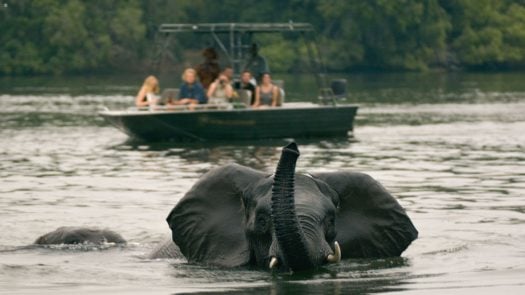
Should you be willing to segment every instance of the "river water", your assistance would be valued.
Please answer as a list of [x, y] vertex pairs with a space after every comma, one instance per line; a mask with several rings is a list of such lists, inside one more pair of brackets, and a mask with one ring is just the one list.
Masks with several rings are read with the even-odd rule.
[[[349, 102], [360, 104], [354, 135], [344, 139], [298, 140], [301, 153], [297, 169], [304, 171], [331, 171], [346, 169], [366, 172], [384, 184], [406, 209], [421, 235], [400, 258], [373, 260], [347, 260], [315, 272], [297, 275], [273, 274], [263, 270], [210, 268], [175, 259], [150, 260], [143, 257], [170, 233], [164, 217], [196, 180], [209, 169], [232, 162], [267, 171], [273, 171], [285, 140], [242, 143], [190, 144], [133, 142], [96, 116], [97, 109], [104, 105], [113, 108], [131, 105], [141, 77], [0, 78], [0, 294], [56, 294], [119, 293], [123, 294], [217, 292], [264, 294], [337, 294], [386, 292], [409, 294], [525, 294], [525, 75], [513, 73], [499, 74], [432, 74], [349, 75]], [[129, 242], [126, 246], [27, 247], [40, 235], [64, 225], [95, 226], [112, 229], [122, 234]], [[301, 100], [313, 91], [309, 80], [287, 78], [288, 100]], [[170, 84], [169, 79], [161, 77], [161, 86]]]

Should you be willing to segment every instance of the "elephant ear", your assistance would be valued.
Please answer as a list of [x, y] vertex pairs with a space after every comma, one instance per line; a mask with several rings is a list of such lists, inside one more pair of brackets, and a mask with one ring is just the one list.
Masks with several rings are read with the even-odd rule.
[[200, 263], [228, 267], [234, 267], [247, 264], [250, 259], [250, 251], [243, 224], [244, 212], [242, 202], [242, 193], [245, 188], [263, 178], [264, 174], [255, 170], [235, 164], [230, 164], [210, 171], [200, 178], [178, 203], [167, 217], [167, 221], [172, 231], [172, 238], [189, 262]]
[[404, 210], [393, 196], [378, 182], [368, 175], [356, 172], [336, 172], [332, 173], [318, 173], [313, 176], [324, 181], [336, 191], [339, 196], [340, 205], [336, 218], [337, 239], [341, 247], [344, 258], [374, 258], [398, 256], [417, 238], [418, 232]]

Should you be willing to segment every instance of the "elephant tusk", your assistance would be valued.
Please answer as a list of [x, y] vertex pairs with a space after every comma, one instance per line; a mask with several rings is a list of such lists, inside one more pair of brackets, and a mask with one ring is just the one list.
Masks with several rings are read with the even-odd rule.
[[339, 245], [337, 241], [334, 242], [335, 253], [333, 254], [329, 254], [327, 257], [327, 261], [330, 263], [339, 263], [341, 260], [342, 255], [341, 254], [341, 250]]
[[274, 269], [277, 265], [278, 263], [278, 259], [276, 257], [272, 257], [270, 263], [269, 262], [269, 267], [270, 269]]

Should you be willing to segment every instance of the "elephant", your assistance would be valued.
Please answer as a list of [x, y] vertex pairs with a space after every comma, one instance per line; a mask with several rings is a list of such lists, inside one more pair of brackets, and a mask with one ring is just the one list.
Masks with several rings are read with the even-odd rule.
[[[122, 246], [127, 244], [127, 241], [118, 233], [109, 229], [103, 229], [95, 227], [77, 226], [64, 226], [58, 228], [39, 237], [35, 240], [34, 245], [74, 245], [78, 244], [97, 245], [101, 245], [107, 243], [111, 243]], [[155, 248], [143, 257], [149, 259], [172, 258], [180, 259], [184, 257], [177, 246], [172, 241], [170, 236], [157, 245]]]
[[[41, 245], [45, 246], [52, 245], [75, 245], [80, 244], [95, 245], [95, 246], [107, 243], [112, 243], [116, 245], [123, 246], [127, 244], [127, 241], [119, 234], [114, 231], [107, 229], [103, 229], [95, 227], [77, 226], [64, 226], [58, 228], [55, 230], [42, 235], [36, 239], [33, 245]], [[184, 257], [178, 247], [173, 242], [169, 236], [162, 242], [157, 245], [148, 253], [144, 255], [144, 258], [151, 259], [155, 259], [172, 258], [179, 259]]]
[[283, 271], [300, 271], [318, 268], [329, 263], [336, 263], [345, 258], [382, 258], [398, 256], [417, 238], [418, 232], [404, 210], [394, 197], [377, 181], [366, 174], [348, 171], [311, 173], [295, 173], [296, 161], [300, 155], [297, 144], [293, 142], [283, 148], [275, 173], [269, 174], [236, 164], [229, 164], [212, 170], [203, 175], [174, 207], [166, 219], [172, 232], [172, 239], [189, 262], [229, 268], [233, 267], [252, 266]]
[[86, 243], [95, 244], [109, 243], [122, 244], [127, 244], [126, 240], [119, 234], [111, 230], [92, 227], [83, 227], [63, 226], [65, 227], [60, 227], [53, 231], [41, 236], [33, 243], [39, 245], [66, 244], [82, 244]]
[[[171, 238], [156, 247], [146, 258], [186, 258], [188, 262], [229, 268], [251, 266], [280, 271], [300, 271], [318, 268], [329, 263], [335, 263], [347, 258], [382, 258], [398, 256], [418, 237], [418, 232], [404, 210], [394, 197], [377, 181], [366, 174], [348, 171], [311, 173], [295, 173], [295, 166], [300, 153], [296, 144], [292, 142], [283, 149], [275, 173], [269, 174], [236, 164], [229, 164], [209, 171], [200, 178], [175, 206], [166, 218], [171, 231]], [[95, 242], [126, 243], [115, 231], [76, 227], [62, 227], [37, 239], [36, 244], [49, 244]]]

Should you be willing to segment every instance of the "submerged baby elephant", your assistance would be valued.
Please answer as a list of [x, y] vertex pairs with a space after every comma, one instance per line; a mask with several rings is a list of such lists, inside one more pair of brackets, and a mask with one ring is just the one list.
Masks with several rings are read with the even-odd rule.
[[66, 227], [61, 227], [53, 231], [39, 237], [34, 243], [40, 245], [63, 244], [85, 244], [83, 243], [96, 244], [110, 243], [121, 244], [125, 244], [126, 240], [122, 236], [115, 232], [107, 229], [92, 228], [84, 227], [73, 227], [70, 226]]
[[419, 234], [404, 210], [390, 193], [380, 184], [368, 175], [355, 172], [341, 172], [306, 174], [295, 173], [295, 166], [299, 153], [296, 143], [291, 143], [283, 149], [275, 174], [269, 175], [243, 166], [232, 164], [209, 171], [192, 187], [170, 213], [167, 220], [172, 231], [172, 238], [189, 262], [231, 267], [250, 265], [296, 271], [315, 268], [327, 263], [334, 263], [346, 258], [375, 258], [399, 256]]

